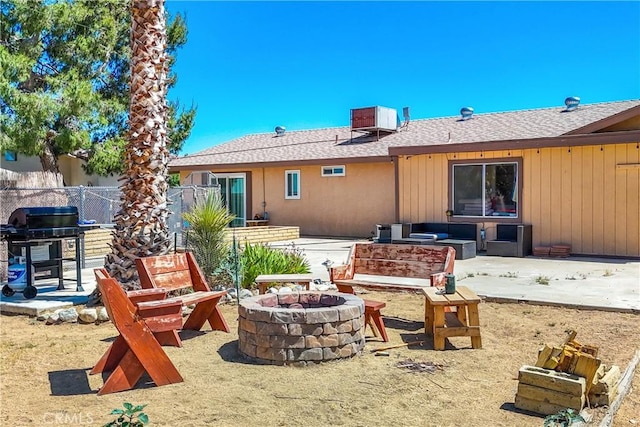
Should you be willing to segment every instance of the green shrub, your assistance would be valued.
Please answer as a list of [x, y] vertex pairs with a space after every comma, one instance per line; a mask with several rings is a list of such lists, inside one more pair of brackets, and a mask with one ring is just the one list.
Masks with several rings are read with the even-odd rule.
[[292, 247], [283, 249], [272, 248], [264, 244], [247, 244], [240, 255], [241, 283], [243, 288], [251, 288], [256, 277], [261, 274], [301, 274], [310, 272], [310, 264], [300, 249], [292, 245]]
[[190, 212], [183, 213], [183, 219], [188, 222], [187, 241], [187, 249], [193, 252], [198, 264], [207, 278], [211, 277], [220, 267], [227, 258], [230, 250], [230, 245], [225, 239], [227, 227], [236, 216], [229, 214], [218, 192], [210, 191], [204, 199], [197, 200]]
[[124, 409], [114, 409], [111, 413], [111, 415], [117, 415], [116, 419], [104, 425], [104, 427], [142, 427], [148, 423], [148, 416], [142, 411], [148, 405], [139, 405], [135, 406], [125, 401], [123, 404]]
[[574, 424], [580, 423], [584, 423], [585, 419], [580, 415], [578, 411], [569, 408], [558, 411], [558, 413], [549, 415], [545, 417], [543, 427], [566, 427]]

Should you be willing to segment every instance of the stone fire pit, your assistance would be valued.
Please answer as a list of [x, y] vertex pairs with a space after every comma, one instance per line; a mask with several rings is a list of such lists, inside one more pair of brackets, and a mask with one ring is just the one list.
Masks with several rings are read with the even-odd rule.
[[338, 359], [350, 358], [361, 353], [365, 345], [364, 330], [364, 301], [355, 295], [338, 293], [298, 292], [294, 293], [259, 295], [241, 300], [239, 307], [239, 349], [241, 353], [256, 362], [281, 365], [303, 365]]

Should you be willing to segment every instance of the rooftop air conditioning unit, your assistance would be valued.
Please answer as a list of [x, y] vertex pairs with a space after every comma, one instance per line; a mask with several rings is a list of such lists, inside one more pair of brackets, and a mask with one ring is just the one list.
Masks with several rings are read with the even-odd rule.
[[395, 109], [378, 106], [373, 107], [361, 108], [351, 110], [351, 130], [368, 131], [378, 131], [380, 130], [392, 132], [396, 131], [398, 126], [398, 117]]

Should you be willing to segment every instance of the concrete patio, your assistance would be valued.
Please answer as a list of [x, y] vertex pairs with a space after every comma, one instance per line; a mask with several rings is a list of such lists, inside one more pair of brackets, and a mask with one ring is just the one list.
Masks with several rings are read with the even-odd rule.
[[[474, 258], [455, 261], [455, 272], [457, 283], [465, 285], [488, 300], [522, 302], [624, 312], [640, 312], [640, 260], [634, 260], [573, 257], [562, 259], [489, 257], [481, 254]], [[20, 314], [33, 316], [60, 308], [85, 304], [88, 296], [95, 288], [93, 269], [103, 265], [103, 257], [86, 259], [86, 268], [82, 270], [82, 292], [77, 292], [75, 282], [65, 282], [66, 290], [57, 290], [57, 279], [43, 280], [36, 283], [38, 294], [35, 299], [27, 300], [19, 293], [11, 297], [0, 297], [0, 311], [5, 314]], [[350, 247], [357, 240], [312, 238], [302, 238], [289, 241], [272, 243], [272, 247], [289, 247], [293, 244], [304, 252], [310, 263], [313, 277], [328, 282], [328, 271], [323, 263], [328, 260], [336, 264], [345, 263]], [[65, 272], [65, 277], [75, 278], [75, 269]]]

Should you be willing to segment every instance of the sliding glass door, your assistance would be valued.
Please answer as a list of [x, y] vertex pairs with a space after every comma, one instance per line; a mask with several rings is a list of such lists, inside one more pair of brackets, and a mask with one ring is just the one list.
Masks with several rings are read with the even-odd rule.
[[240, 173], [236, 174], [216, 174], [217, 180], [221, 190], [221, 195], [227, 209], [231, 213], [236, 217], [231, 224], [232, 227], [244, 227], [246, 218], [246, 177], [244, 173]]

